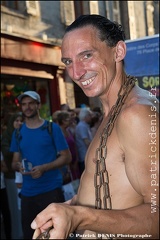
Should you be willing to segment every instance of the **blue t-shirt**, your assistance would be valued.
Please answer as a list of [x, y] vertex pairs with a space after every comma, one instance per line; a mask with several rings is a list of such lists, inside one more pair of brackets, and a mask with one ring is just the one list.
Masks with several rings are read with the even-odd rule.
[[[52, 123], [52, 131], [53, 139], [47, 128], [47, 122], [46, 120], [42, 126], [35, 129], [28, 128], [24, 122], [20, 130], [19, 141], [19, 145], [17, 140], [15, 131], [13, 132], [10, 150], [12, 152], [19, 152], [19, 146], [20, 150], [22, 159], [25, 158], [30, 162], [31, 162], [33, 167], [54, 161], [57, 157], [57, 152], [68, 149], [68, 145], [59, 125], [55, 123]], [[59, 169], [55, 169], [44, 172], [42, 176], [34, 180], [30, 175], [23, 175], [23, 181], [21, 193], [25, 196], [33, 196], [53, 190], [57, 188], [62, 187], [62, 175]]]

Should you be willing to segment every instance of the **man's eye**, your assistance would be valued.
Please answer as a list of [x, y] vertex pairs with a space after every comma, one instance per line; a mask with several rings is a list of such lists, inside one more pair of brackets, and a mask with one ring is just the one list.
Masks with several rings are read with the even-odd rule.
[[63, 61], [63, 62], [66, 66], [70, 64], [71, 64], [72, 61], [68, 59], [66, 60]]
[[85, 55], [84, 58], [85, 59], [87, 59], [91, 57], [92, 56], [91, 53], [89, 53]]

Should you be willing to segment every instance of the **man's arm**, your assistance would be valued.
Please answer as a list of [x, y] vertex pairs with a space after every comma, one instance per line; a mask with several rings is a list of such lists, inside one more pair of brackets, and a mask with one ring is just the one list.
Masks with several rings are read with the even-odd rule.
[[76, 230], [82, 230], [86, 229], [91, 231], [95, 231], [101, 234], [116, 234], [145, 235], [145, 234], [150, 235], [150, 239], [158, 239], [158, 230], [159, 226], [157, 223], [156, 218], [158, 218], [158, 208], [155, 214], [151, 215], [150, 209], [150, 204], [144, 204], [139, 206], [124, 210], [98, 210], [82, 206], [68, 206], [68, 204], [53, 204], [55, 203], [49, 205], [46, 209], [39, 213], [32, 223], [31, 227], [34, 229], [41, 229], [36, 233], [35, 231], [34, 240], [40, 232], [42, 232], [52, 225], [54, 226], [54, 230], [50, 232], [51, 239], [67, 239], [70, 233], [72, 233]]
[[61, 168], [61, 167], [70, 163], [72, 158], [71, 159], [71, 154], [69, 149], [64, 150], [59, 152], [60, 154], [56, 160], [49, 163], [45, 164], [42, 165], [43, 171], [47, 171], [53, 169]]
[[56, 169], [60, 168], [65, 165], [69, 163], [70, 163], [71, 159], [71, 154], [69, 149], [65, 149], [67, 150], [60, 151], [60, 156], [55, 160], [49, 163], [41, 164], [43, 165], [38, 165], [32, 168], [32, 170], [28, 173], [31, 174], [32, 178], [37, 178], [41, 177], [44, 172], [54, 169]]
[[61, 167], [69, 163], [70, 163], [71, 159], [71, 154], [69, 150], [68, 149], [60, 152], [60, 155], [56, 160], [49, 163], [44, 164], [33, 167], [31, 171], [26, 173], [25, 174], [24, 169], [20, 161], [20, 153], [18, 152], [14, 152], [13, 157], [12, 168], [16, 171], [18, 171], [25, 175], [31, 174], [32, 178], [38, 178], [46, 171], [48, 171], [52, 169], [56, 169]]
[[8, 169], [3, 159], [1, 159], [1, 172], [5, 173], [6, 171], [7, 173]]
[[14, 152], [13, 154], [12, 167], [14, 171], [15, 169], [15, 171], [23, 173], [23, 170], [22, 165], [20, 160], [21, 154], [18, 152]]
[[[159, 202], [159, 193], [158, 195], [159, 187], [158, 181], [159, 177], [159, 163], [158, 159], [159, 155], [159, 120], [157, 111], [153, 112], [151, 110], [151, 106], [136, 105], [134, 108], [128, 110], [123, 113], [120, 119], [118, 128], [119, 130], [119, 140], [124, 153], [125, 153], [125, 168], [127, 176], [132, 186], [139, 195], [143, 197], [144, 203], [151, 203], [151, 195], [156, 193], [157, 201], [157, 205]], [[154, 115], [154, 119], [150, 117]]]

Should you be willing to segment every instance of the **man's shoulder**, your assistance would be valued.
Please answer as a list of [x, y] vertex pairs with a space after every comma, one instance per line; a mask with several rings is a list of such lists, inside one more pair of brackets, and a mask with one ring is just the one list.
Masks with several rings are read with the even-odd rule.
[[141, 97], [134, 97], [126, 104], [124, 106], [121, 111], [117, 120], [117, 123], [118, 129], [122, 129], [121, 128], [126, 130], [131, 128], [136, 130], [137, 129], [141, 127], [142, 128], [149, 127], [151, 120], [151, 116], [155, 115], [155, 119], [158, 119], [159, 115], [158, 113], [159, 111], [159, 105], [158, 100], [153, 100], [150, 98], [143, 97], [139, 96]]
[[81, 128], [90, 126], [84, 121], [79, 121], [79, 122], [76, 126], [76, 128]]
[[76, 126], [75, 131], [76, 134], [78, 134], [82, 132], [84, 132], [85, 127], [84, 126], [82, 123], [83, 122], [79, 122]]
[[138, 87], [139, 88], [136, 88], [130, 96], [127, 101], [122, 108], [121, 114], [122, 116], [125, 115], [125, 117], [129, 117], [135, 115], [133, 116], [139, 115], [137, 116], [145, 117], [145, 114], [148, 114], [154, 110], [154, 111], [159, 112], [159, 102], [155, 95], [155, 94], [145, 90]]
[[[22, 137], [23, 134], [21, 134], [25, 131], [26, 127], [25, 129], [25, 123], [24, 123], [19, 127], [21, 128], [16, 128], [14, 131], [14, 136], [16, 140], [20, 141]], [[14, 138], [13, 139], [14, 141]]]

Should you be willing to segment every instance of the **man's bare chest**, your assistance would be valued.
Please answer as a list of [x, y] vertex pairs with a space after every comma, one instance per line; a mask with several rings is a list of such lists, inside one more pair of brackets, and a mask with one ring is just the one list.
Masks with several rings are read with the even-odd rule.
[[[110, 193], [110, 195], [112, 203], [112, 208], [118, 209], [121, 207], [125, 208], [125, 207], [130, 205], [131, 204], [132, 204], [131, 200], [135, 199], [134, 203], [135, 205], [135, 201], [139, 203], [141, 199], [132, 186], [127, 175], [126, 167], [125, 162], [125, 155], [124, 151], [123, 151], [117, 135], [116, 130], [113, 130], [112, 134], [111, 135], [108, 139], [105, 150], [106, 150], [106, 155], [105, 164], [108, 176], [108, 180], [109, 184], [108, 185]], [[84, 175], [82, 179], [83, 186], [83, 188], [85, 184], [85, 190], [89, 185], [89, 191], [94, 195], [91, 199], [95, 198], [95, 181], [96, 169], [97, 153], [99, 146], [99, 138], [97, 134], [95, 138], [89, 148], [86, 156], [85, 165], [86, 167]], [[103, 189], [100, 194], [103, 199]], [[100, 184], [100, 182], [97, 183]]]

